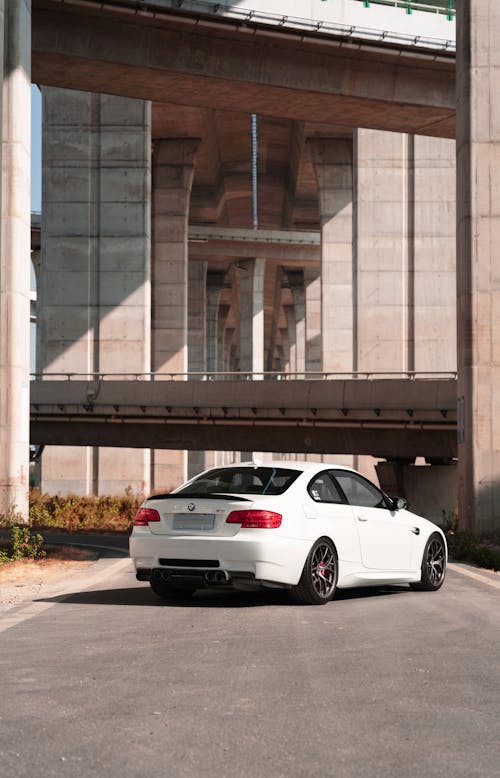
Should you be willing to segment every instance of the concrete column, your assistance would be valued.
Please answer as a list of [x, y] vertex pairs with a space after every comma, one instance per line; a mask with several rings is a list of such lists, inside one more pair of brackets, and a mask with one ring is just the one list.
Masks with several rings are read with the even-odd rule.
[[206, 325], [206, 363], [208, 372], [216, 372], [220, 369], [219, 358], [219, 311], [221, 290], [219, 286], [207, 285], [207, 295], [206, 314], [207, 318]]
[[304, 277], [305, 315], [305, 372], [321, 371], [322, 358], [321, 357], [322, 342], [321, 333], [321, 276], [318, 270], [310, 268], [304, 268]]
[[0, 272], [0, 514], [7, 515], [12, 511], [26, 519], [28, 515], [29, 437], [29, 391], [30, 353], [29, 338], [30, 304], [30, 122], [31, 2], [21, 0], [0, 5], [1, 30], [0, 59], [3, 74], [2, 121], [1, 242]]
[[413, 340], [413, 345], [409, 355], [409, 361], [415, 371], [453, 371], [457, 370], [456, 307], [456, 153], [454, 140], [415, 136], [413, 140], [413, 220], [411, 232], [412, 242], [413, 290], [410, 285], [409, 297], [413, 299], [413, 330], [409, 333]]
[[[206, 286], [207, 262], [197, 262], [191, 261], [188, 266], [188, 369], [190, 373], [204, 373], [206, 369]], [[205, 451], [188, 451], [188, 479], [205, 469]], [[202, 380], [200, 375], [197, 380]]]
[[[42, 263], [38, 324], [40, 329], [41, 367], [44, 373], [150, 372], [150, 155], [151, 135], [150, 104], [144, 101], [73, 91], [43, 88], [43, 166]], [[82, 447], [47, 447], [42, 462], [42, 489], [54, 493], [100, 494], [121, 493], [128, 487], [140, 493], [149, 491], [149, 452], [135, 449], [93, 449]]]
[[285, 316], [287, 322], [288, 346], [289, 344], [288, 353], [288, 371], [292, 373], [297, 372], [297, 359], [296, 336], [296, 329], [295, 306], [288, 305], [284, 307]]
[[207, 262], [192, 262], [188, 265], [188, 372], [201, 373], [206, 372], [206, 319], [207, 297], [206, 283], [207, 275]]
[[408, 171], [410, 149], [407, 135], [358, 129], [355, 135], [356, 180], [355, 184], [355, 283], [357, 346], [356, 364], [360, 371], [400, 371], [412, 369], [408, 345], [413, 327], [413, 302], [409, 294], [409, 273], [413, 274], [412, 256], [409, 250], [408, 236], [413, 217], [409, 218], [409, 190], [413, 191]]
[[264, 289], [265, 259], [257, 259], [241, 263], [240, 272], [240, 371], [262, 373], [264, 369]]
[[352, 143], [350, 139], [318, 139], [309, 140], [319, 192], [321, 235], [321, 325], [322, 339], [321, 350], [322, 362], [321, 369], [325, 371], [352, 371], [354, 359], [354, 342], [353, 255], [352, 203], [353, 192]]
[[293, 346], [294, 360], [295, 364], [294, 369], [294, 373], [303, 373], [306, 368], [306, 304], [304, 290], [304, 278], [301, 272], [299, 277], [296, 282], [290, 278], [290, 288], [292, 293], [294, 321], [293, 324]]
[[222, 290], [228, 285], [225, 282], [225, 273], [218, 271], [207, 272], [206, 281], [206, 367], [207, 372], [215, 372], [223, 370], [222, 355], [222, 348], [223, 334], [220, 330], [221, 322], [224, 327], [228, 312], [227, 306], [222, 307], [220, 303]]
[[359, 129], [355, 135], [356, 180], [355, 185], [355, 277], [357, 365], [361, 371], [432, 371], [455, 370], [455, 244], [454, 227], [455, 201], [454, 141]]
[[[188, 216], [195, 157], [199, 141], [191, 139], [166, 140], [155, 141], [153, 157], [153, 193], [152, 198], [153, 222], [153, 260], [152, 365], [154, 373], [186, 373], [188, 368]], [[172, 489], [187, 477], [187, 451], [155, 450], [152, 474], [154, 489]]]
[[497, 43], [500, 26], [500, 4], [491, 0], [463, 0], [457, 7], [457, 214], [458, 365], [459, 521], [462, 527], [484, 534], [500, 526], [500, 396], [498, 389], [500, 378], [500, 276], [498, 261], [498, 247], [500, 243], [500, 101], [498, 93], [500, 74], [500, 48]]

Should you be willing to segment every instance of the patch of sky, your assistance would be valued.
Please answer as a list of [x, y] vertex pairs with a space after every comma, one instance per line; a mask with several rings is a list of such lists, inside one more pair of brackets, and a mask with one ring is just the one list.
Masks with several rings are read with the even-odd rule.
[[36, 85], [32, 85], [31, 92], [31, 196], [31, 212], [41, 212], [41, 172], [42, 162], [41, 158], [42, 152], [42, 103], [40, 90]]

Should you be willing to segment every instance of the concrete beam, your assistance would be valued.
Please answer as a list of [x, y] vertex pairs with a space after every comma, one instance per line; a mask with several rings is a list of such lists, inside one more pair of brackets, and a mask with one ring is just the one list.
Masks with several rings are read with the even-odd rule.
[[228, 375], [225, 380], [181, 380], [187, 376], [178, 375], [179, 380], [55, 380], [31, 381], [32, 413], [51, 407], [54, 413], [68, 414], [70, 407], [81, 406], [80, 413], [87, 414], [86, 405], [95, 413], [104, 408], [125, 407], [144, 408], [144, 413], [165, 415], [165, 408], [188, 409], [190, 413], [194, 408], [231, 409], [256, 409], [261, 417], [276, 411], [283, 417], [295, 411], [317, 417], [321, 412], [345, 419], [349, 413], [359, 411], [373, 418], [397, 418], [405, 421], [419, 418], [418, 414], [432, 413], [435, 419], [454, 419], [456, 410], [456, 382], [454, 378], [402, 379], [328, 379], [282, 380], [245, 380], [244, 373], [239, 381]]
[[351, 426], [325, 425], [281, 425], [277, 422], [248, 424], [221, 422], [166, 423], [162, 422], [146, 423], [142, 420], [135, 420], [130, 423], [112, 423], [96, 420], [89, 421], [50, 419], [34, 419], [31, 425], [31, 436], [33, 440], [55, 445], [81, 445], [121, 447], [129, 447], [132, 440], [137, 447], [153, 446], [155, 450], [166, 449], [237, 451], [241, 448], [242, 432], [248, 450], [279, 453], [346, 454], [370, 455], [383, 459], [413, 458], [419, 456], [431, 458], [450, 459], [456, 457], [456, 431], [452, 428], [444, 430], [396, 428], [390, 429], [375, 426], [371, 429]]
[[163, 101], [168, 94], [169, 102], [323, 123], [334, 123], [341, 115], [343, 126], [356, 126], [449, 137], [454, 135], [455, 97], [454, 56], [342, 40], [318, 35], [270, 30], [210, 18], [209, 26], [202, 18], [167, 11], [153, 15], [117, 5], [55, 2], [48, 0], [33, 0], [33, 80], [44, 84]]

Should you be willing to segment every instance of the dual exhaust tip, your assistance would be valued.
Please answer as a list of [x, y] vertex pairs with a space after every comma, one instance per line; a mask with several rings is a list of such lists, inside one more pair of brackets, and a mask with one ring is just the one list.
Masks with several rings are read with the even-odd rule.
[[227, 576], [224, 572], [220, 571], [207, 571], [204, 576], [206, 583], [213, 583], [217, 584], [220, 583], [224, 583], [228, 580]]
[[202, 572], [204, 571], [181, 570], [172, 570], [154, 569], [152, 575], [155, 580], [166, 582], [175, 578], [178, 580], [186, 577], [195, 577], [202, 580], [206, 585], [215, 584], [223, 584], [228, 582], [229, 578], [228, 574], [219, 570]]

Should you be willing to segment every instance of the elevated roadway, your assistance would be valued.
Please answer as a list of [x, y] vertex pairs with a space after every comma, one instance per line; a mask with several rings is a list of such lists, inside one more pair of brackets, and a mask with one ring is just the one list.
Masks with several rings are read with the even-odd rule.
[[250, 450], [280, 452], [347, 454], [367, 454], [389, 459], [421, 457], [446, 460], [456, 456], [456, 378], [451, 375], [420, 377], [371, 377], [367, 374], [327, 377], [323, 374], [308, 374], [307, 378], [274, 373], [256, 376], [251, 374], [196, 374], [155, 377], [154, 381], [148, 376], [51, 376], [31, 382], [31, 441], [43, 445], [81, 445], [200, 450]]
[[455, 130], [455, 53], [443, 45], [442, 50], [416, 45], [418, 36], [392, 41], [382, 31], [370, 40], [347, 29], [327, 30], [320, 25], [299, 28], [285, 15], [279, 24], [244, 17], [240, 19], [208, 11], [217, 6], [197, 3], [198, 11], [186, 10], [181, 3], [142, 2], [92, 2], [84, 0], [32, 0], [32, 81], [42, 84], [220, 110], [235, 111], [314, 122], [453, 138]]

